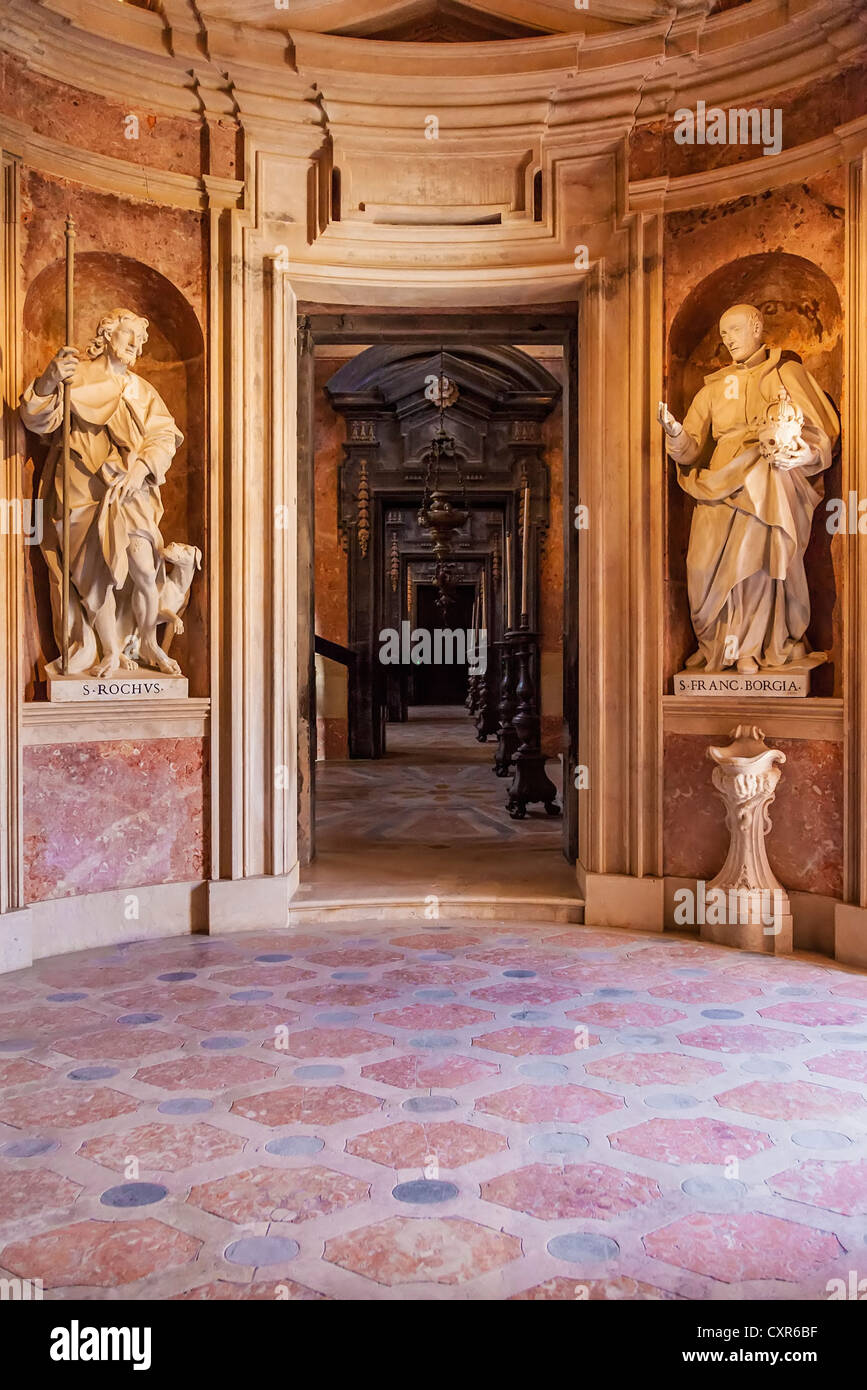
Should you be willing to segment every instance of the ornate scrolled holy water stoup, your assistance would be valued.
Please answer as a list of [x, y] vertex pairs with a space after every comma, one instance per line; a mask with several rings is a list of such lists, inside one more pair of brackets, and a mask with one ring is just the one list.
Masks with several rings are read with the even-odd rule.
[[792, 917], [788, 896], [771, 869], [764, 842], [772, 824], [767, 810], [774, 799], [786, 754], [765, 744], [763, 732], [754, 726], [738, 726], [733, 732], [728, 746], [709, 746], [707, 756], [715, 763], [712, 780], [725, 805], [727, 826], [731, 836], [728, 854], [722, 869], [706, 887], [705, 902], [714, 904], [715, 911], [706, 913], [700, 929], [703, 938], [757, 952], [790, 954], [792, 950]]

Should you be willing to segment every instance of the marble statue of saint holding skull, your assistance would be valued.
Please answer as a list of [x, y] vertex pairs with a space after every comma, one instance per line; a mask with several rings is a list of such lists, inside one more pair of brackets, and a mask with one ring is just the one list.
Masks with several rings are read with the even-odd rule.
[[[720, 320], [720, 335], [733, 363], [707, 376], [681, 425], [661, 402], [658, 413], [680, 487], [695, 500], [687, 557], [688, 596], [698, 649], [685, 663], [693, 671], [720, 672], [733, 666], [742, 674], [784, 668], [807, 669], [827, 660], [825, 653], [811, 652], [805, 636], [810, 617], [810, 600], [804, 564], [814, 511], [823, 494], [811, 481], [830, 466], [840, 427], [835, 411], [813, 377], [795, 355], [765, 346], [762, 312], [750, 304], [729, 307]], [[700, 466], [709, 440], [714, 444], [709, 460]]]
[[[132, 370], [147, 340], [148, 320], [123, 307], [103, 314], [83, 361], [75, 347], [62, 346], [40, 376], [29, 385], [20, 399], [20, 416], [27, 429], [52, 441], [38, 491], [44, 506], [45, 525], [42, 546], [49, 572], [55, 636], [61, 646], [62, 535], [62, 435], [64, 382], [72, 383], [69, 481], [70, 535], [69, 674], [101, 676], [142, 668], [180, 676], [180, 666], [166, 651], [175, 632], [184, 631], [181, 616], [201, 554], [198, 548], [178, 542], [165, 546], [159, 527], [163, 512], [160, 489], [183, 437], [157, 391]], [[60, 675], [59, 660], [46, 666], [50, 676]], [[161, 646], [156, 629], [166, 624]]]

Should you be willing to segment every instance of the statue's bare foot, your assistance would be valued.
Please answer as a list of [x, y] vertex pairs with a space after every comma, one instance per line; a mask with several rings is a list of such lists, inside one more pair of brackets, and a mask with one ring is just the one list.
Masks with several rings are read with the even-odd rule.
[[121, 669], [131, 671], [135, 671], [139, 670], [139, 665], [137, 661], [123, 653], [119, 657], [119, 664]]
[[181, 675], [181, 669], [177, 662], [170, 658], [157, 643], [143, 643], [140, 652], [140, 664], [168, 675]]
[[116, 652], [107, 654], [92, 670], [91, 673], [94, 677], [101, 678], [106, 677], [117, 672], [121, 667], [122, 658], [120, 654]]
[[737, 669], [740, 674], [754, 674], [758, 672], [759, 668], [758, 664], [754, 658], [748, 656], [739, 659], [737, 663]]

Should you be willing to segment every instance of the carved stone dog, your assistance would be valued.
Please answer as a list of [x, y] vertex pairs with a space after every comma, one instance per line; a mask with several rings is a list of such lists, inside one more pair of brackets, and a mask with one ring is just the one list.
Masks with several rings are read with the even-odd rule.
[[189, 601], [189, 593], [195, 570], [201, 570], [202, 552], [198, 547], [180, 542], [171, 542], [163, 550], [163, 559], [173, 567], [167, 574], [160, 591], [158, 624], [167, 623], [162, 649], [166, 650], [174, 635], [183, 633], [184, 625], [181, 616]]

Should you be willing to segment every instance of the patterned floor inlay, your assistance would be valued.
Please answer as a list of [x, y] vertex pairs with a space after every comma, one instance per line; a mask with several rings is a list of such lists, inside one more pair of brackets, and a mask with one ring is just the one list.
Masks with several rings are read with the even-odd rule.
[[316, 925], [316, 930], [137, 943], [43, 961], [0, 985], [0, 1276], [43, 1280], [46, 1298], [221, 1299], [826, 1299], [828, 1284], [863, 1264], [867, 1181], [867, 975], [820, 960], [759, 958], [689, 940], [530, 922], [431, 923], [410, 920]]

